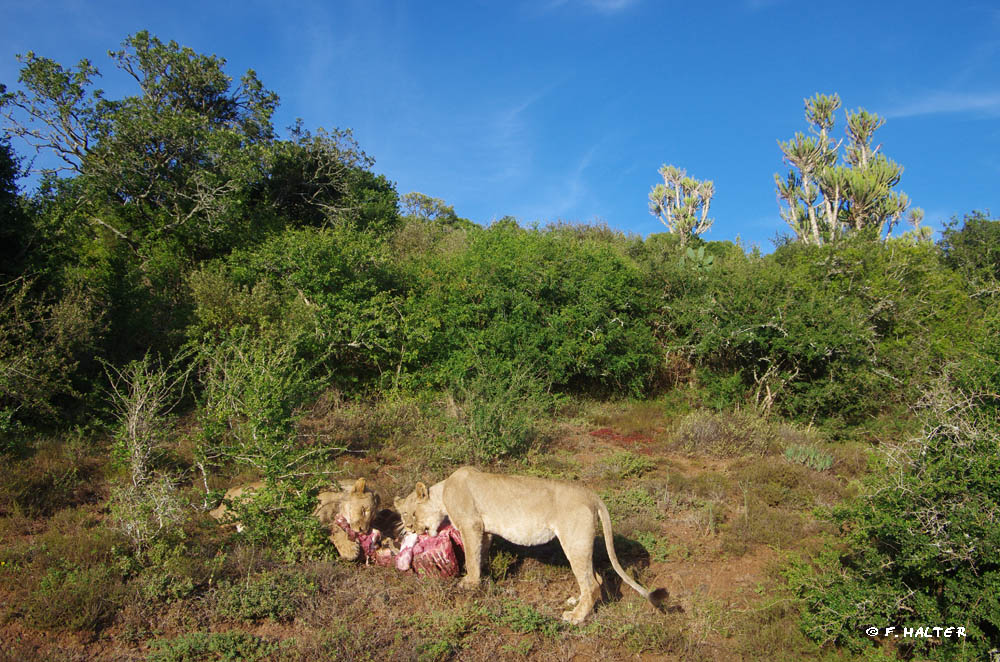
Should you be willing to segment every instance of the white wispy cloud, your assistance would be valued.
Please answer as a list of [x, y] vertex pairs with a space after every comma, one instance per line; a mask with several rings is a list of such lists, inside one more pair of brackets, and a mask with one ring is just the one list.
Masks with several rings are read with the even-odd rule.
[[593, 163], [600, 145], [596, 143], [575, 160], [567, 164], [566, 169], [559, 171], [559, 176], [548, 176], [550, 182], [538, 197], [517, 211], [519, 216], [526, 221], [553, 222], [559, 220], [583, 220], [579, 216], [584, 206], [591, 206], [592, 200], [587, 171]]
[[921, 97], [908, 100], [886, 111], [884, 115], [888, 118], [900, 118], [930, 115], [965, 113], [1000, 114], [1000, 92], [970, 93], [942, 92], [932, 92]]
[[638, 3], [641, 0], [550, 0], [542, 6], [542, 10], [552, 10], [564, 7], [582, 8], [591, 10], [606, 14], [614, 14], [625, 10]]

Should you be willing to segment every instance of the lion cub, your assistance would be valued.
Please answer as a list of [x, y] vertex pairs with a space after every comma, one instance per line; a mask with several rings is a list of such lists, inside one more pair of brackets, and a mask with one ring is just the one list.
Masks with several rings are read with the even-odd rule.
[[[359, 478], [355, 481], [346, 480], [338, 482], [340, 489], [323, 491], [317, 494], [318, 504], [312, 514], [330, 529], [330, 540], [344, 559], [351, 560], [358, 558], [361, 550], [359, 543], [350, 540], [347, 532], [335, 522], [339, 515], [354, 531], [366, 534], [370, 531], [372, 521], [380, 501], [378, 495], [367, 489], [365, 478]], [[227, 517], [229, 503], [262, 488], [264, 483], [260, 481], [231, 488], [226, 492], [221, 504], [208, 513], [219, 522], [235, 523], [238, 531], [242, 531], [242, 524]]]
[[600, 517], [608, 554], [613, 568], [623, 581], [657, 607], [667, 597], [666, 589], [647, 590], [627, 575], [621, 567], [614, 550], [610, 516], [605, 505], [594, 492], [580, 485], [541, 478], [483, 473], [472, 467], [461, 467], [445, 480], [428, 488], [422, 483], [417, 483], [415, 490], [404, 499], [395, 499], [395, 505], [405, 528], [411, 532], [436, 534], [446, 516], [459, 531], [465, 547], [467, 575], [459, 585], [465, 589], [479, 585], [482, 559], [489, 544], [485, 534], [496, 534], [515, 544], [528, 546], [542, 544], [557, 537], [580, 587], [580, 597], [570, 597], [566, 604], [576, 607], [561, 614], [564, 620], [578, 625], [591, 613], [593, 606], [600, 597], [601, 577], [594, 572], [592, 557], [596, 529], [595, 518]]

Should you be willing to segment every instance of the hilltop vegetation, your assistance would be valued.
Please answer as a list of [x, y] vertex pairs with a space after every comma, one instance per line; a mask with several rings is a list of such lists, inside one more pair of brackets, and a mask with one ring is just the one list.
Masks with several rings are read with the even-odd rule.
[[[793, 172], [776, 180], [793, 233], [769, 254], [729, 241], [702, 241], [713, 186], [666, 165], [660, 173], [690, 200], [660, 183], [650, 196], [671, 231], [642, 238], [599, 225], [524, 226], [509, 217], [485, 227], [460, 217], [444, 202], [416, 192], [401, 196], [346, 130], [293, 128], [282, 138], [270, 122], [279, 99], [249, 70], [236, 82], [223, 61], [139, 32], [109, 55], [136, 83], [135, 95], [109, 100], [92, 85], [100, 72], [86, 59], [70, 68], [28, 52], [17, 90], [0, 89], [6, 136], [0, 143], [0, 585], [2, 628], [29, 642], [5, 655], [94, 654], [84, 640], [32, 645], [36, 633], [106, 633], [116, 644], [108, 659], [309, 658], [318, 654], [431, 659], [489, 654], [485, 632], [499, 632], [507, 655], [528, 656], [571, 645], [591, 656], [652, 651], [676, 656], [841, 659], [876, 655], [979, 660], [1000, 641], [1000, 221], [975, 211], [952, 221], [936, 244], [913, 214], [911, 233], [888, 234], [909, 204], [895, 189], [901, 169], [868, 146], [880, 119], [863, 111], [848, 114], [849, 149], [841, 164], [829, 134], [840, 98], [818, 96], [806, 102], [813, 133], [781, 144]], [[633, 570], [669, 584], [688, 567], [720, 567], [772, 554], [770, 570], [754, 569], [761, 592], [728, 627], [714, 610], [730, 606], [680, 591], [683, 612], [635, 615], [623, 597], [610, 601], [579, 634], [565, 629], [544, 611], [558, 600], [547, 586], [567, 570], [502, 547], [493, 552], [488, 594], [470, 600], [450, 595], [450, 584], [430, 587], [328, 561], [336, 555], [310, 514], [312, 496], [333, 475], [368, 475], [388, 497], [410, 491], [414, 481], [442, 477], [461, 463], [584, 481], [603, 491]], [[231, 484], [260, 477], [268, 486], [241, 513], [246, 533], [222, 532], [204, 516]], [[964, 626], [964, 640], [878, 639], [864, 634], [868, 626]], [[59, 164], [30, 191], [19, 190], [23, 143], [48, 151]], [[339, 589], [372, 598], [376, 582], [411, 609], [429, 599], [431, 611], [400, 613], [356, 599], [318, 597]], [[518, 576], [541, 586], [533, 597], [509, 598]], [[350, 627], [359, 621], [372, 633], [366, 642]], [[344, 611], [323, 621], [323, 605]], [[743, 639], [764, 632], [759, 648]]]

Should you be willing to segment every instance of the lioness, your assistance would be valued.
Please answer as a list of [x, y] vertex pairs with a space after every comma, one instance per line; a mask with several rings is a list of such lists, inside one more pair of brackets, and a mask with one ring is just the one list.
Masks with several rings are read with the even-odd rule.
[[[348, 560], [355, 560], [360, 555], [360, 545], [349, 538], [347, 532], [334, 522], [340, 515], [355, 532], [368, 533], [379, 502], [379, 496], [367, 489], [365, 478], [359, 478], [355, 481], [345, 480], [339, 482], [340, 490], [321, 491], [317, 495], [318, 504], [312, 514], [330, 529], [330, 541], [334, 544], [341, 556]], [[227, 521], [228, 504], [263, 487], [264, 483], [260, 481], [231, 488], [225, 493], [222, 503], [216, 508], [208, 512], [212, 517], [220, 521]], [[242, 530], [242, 523], [235, 521], [238, 532]]]
[[569, 598], [567, 604], [576, 608], [562, 613], [562, 619], [578, 625], [589, 615], [600, 594], [601, 577], [594, 572], [592, 559], [595, 533], [595, 516], [600, 517], [608, 554], [613, 568], [623, 581], [657, 607], [667, 597], [666, 589], [647, 590], [626, 574], [619, 563], [614, 549], [610, 517], [606, 506], [594, 492], [582, 486], [548, 479], [483, 473], [472, 467], [461, 467], [446, 479], [428, 488], [422, 483], [417, 483], [415, 490], [404, 499], [394, 499], [405, 528], [411, 532], [436, 534], [446, 516], [458, 530], [465, 545], [467, 575], [459, 585], [466, 589], [479, 585], [482, 559], [489, 542], [485, 534], [496, 534], [513, 543], [525, 546], [543, 544], [557, 537], [580, 587], [580, 598]]

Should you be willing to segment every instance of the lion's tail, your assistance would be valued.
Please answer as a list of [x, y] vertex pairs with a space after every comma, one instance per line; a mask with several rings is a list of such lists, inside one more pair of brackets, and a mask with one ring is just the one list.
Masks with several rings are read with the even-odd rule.
[[603, 501], [598, 498], [597, 503], [608, 555], [613, 568], [623, 581], [645, 598], [649, 600], [654, 606], [659, 607], [668, 596], [668, 591], [662, 587], [649, 591], [634, 580], [625, 572], [618, 561], [614, 546], [610, 515]]

